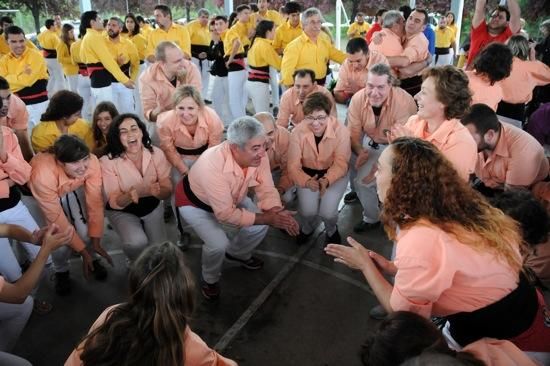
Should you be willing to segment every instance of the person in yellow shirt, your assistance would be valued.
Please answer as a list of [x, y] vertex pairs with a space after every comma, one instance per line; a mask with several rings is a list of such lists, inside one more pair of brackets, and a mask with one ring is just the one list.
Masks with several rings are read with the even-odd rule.
[[246, 81], [247, 77], [246, 66], [246, 53], [250, 44], [248, 36], [247, 25], [250, 15], [250, 6], [243, 4], [236, 7], [236, 17], [237, 21], [227, 32], [223, 40], [225, 53], [224, 57], [228, 71], [229, 105], [232, 116], [231, 120], [241, 117], [246, 116], [246, 105], [248, 100], [248, 96], [246, 92]]
[[190, 36], [192, 61], [198, 68], [201, 72], [202, 90], [201, 92], [203, 96], [206, 95], [209, 83], [209, 73], [210, 67], [208, 59], [208, 55], [211, 38], [209, 26], [209, 18], [210, 14], [208, 10], [204, 8], [198, 9], [198, 17], [186, 26]]
[[152, 30], [148, 36], [147, 41], [146, 57], [147, 61], [151, 63], [155, 62], [154, 55], [155, 49], [158, 44], [163, 41], [172, 41], [180, 47], [189, 60], [191, 57], [191, 44], [189, 32], [185, 27], [173, 22], [171, 9], [165, 5], [156, 5], [154, 9], [154, 16], [159, 28]]
[[56, 32], [54, 20], [52, 19], [46, 19], [45, 24], [46, 30], [37, 35], [37, 39], [42, 50], [43, 55], [46, 60], [49, 76], [48, 86], [47, 89], [49, 94], [53, 94], [58, 91], [65, 88], [65, 82], [62, 69], [60, 64], [57, 60], [57, 46], [60, 42], [60, 38]]
[[281, 56], [278, 55], [271, 43], [274, 36], [274, 22], [267, 20], [261, 20], [256, 27], [256, 35], [248, 54], [248, 64], [249, 68], [247, 86], [247, 90], [255, 109], [256, 113], [265, 112], [269, 112], [270, 96], [269, 90], [270, 74], [270, 69], [273, 68], [277, 71], [280, 70], [281, 62]]
[[55, 29], [54, 29], [56, 34], [60, 37], [62, 33], [62, 28], [63, 24], [61, 18], [62, 17], [58, 14], [54, 16], [54, 23]]
[[276, 28], [275, 35], [273, 42], [273, 46], [279, 54], [283, 54], [284, 50], [289, 43], [301, 35], [303, 31], [301, 22], [300, 21], [300, 16], [302, 9], [302, 7], [300, 3], [294, 1], [290, 1], [285, 4], [284, 8], [288, 15], [288, 20]]
[[358, 12], [356, 16], [356, 21], [350, 25], [349, 30], [348, 28], [347, 34], [350, 39], [355, 38], [364, 38], [370, 28], [370, 24], [364, 20], [364, 13], [360, 12]]
[[133, 91], [134, 93], [134, 105], [135, 111], [133, 112], [139, 116], [142, 116], [142, 110], [141, 101], [139, 93], [139, 77], [145, 70], [147, 66], [145, 63], [145, 53], [147, 44], [147, 40], [142, 31], [138, 18], [132, 13], [128, 13], [125, 18], [121, 36], [126, 37], [134, 44], [137, 50], [140, 64], [138, 77], [135, 79], [136, 86]]
[[[108, 22], [107, 27], [108, 36], [106, 39], [106, 44], [111, 54], [121, 68], [122, 72], [134, 82], [136, 82], [140, 70], [139, 57], [137, 49], [133, 42], [126, 38], [120, 36], [124, 24], [120, 18], [116, 17], [111, 17]], [[113, 102], [120, 113], [127, 113], [134, 112], [134, 91], [125, 87], [125, 86], [113, 78], [112, 80]]]
[[249, 20], [249, 24], [255, 29], [260, 21], [265, 20], [269, 20], [275, 23], [276, 28], [284, 22], [284, 21], [278, 11], [273, 10], [269, 9], [269, 5], [273, 2], [270, 0], [257, 0], [258, 11], [253, 13], [252, 13]]
[[138, 26], [139, 24], [140, 32], [146, 40], [148, 40], [147, 39], [149, 35], [154, 29], [141, 15], [137, 15], [139, 16], [136, 16]]
[[47, 86], [49, 77], [46, 62], [38, 50], [27, 47], [25, 35], [23, 30], [16, 26], [11, 26], [3, 31], [11, 51], [0, 59], [0, 76], [2, 76], [9, 82], [11, 91], [25, 102], [29, 116], [29, 131], [39, 122], [41, 114], [45, 111], [48, 103], [48, 97]]
[[57, 59], [62, 68], [64, 74], [70, 91], [77, 92], [78, 90], [78, 74], [79, 68], [71, 56], [71, 45], [75, 42], [74, 27], [70, 24], [63, 24], [59, 43], [56, 48], [57, 54]]
[[94, 100], [93, 109], [97, 103], [104, 101], [114, 101], [114, 95], [112, 85], [114, 79], [129, 89], [133, 89], [135, 85], [131, 78], [123, 72], [119, 64], [110, 52], [107, 46], [105, 37], [102, 35], [103, 27], [102, 19], [98, 15], [96, 11], [86, 11], [81, 15], [80, 33], [82, 38], [82, 42], [80, 48], [80, 56], [82, 61], [86, 64], [88, 73], [90, 78], [91, 89]]
[[449, 65], [453, 63], [453, 56], [452, 49], [454, 45], [455, 32], [447, 25], [447, 18], [443, 16], [439, 18], [438, 25], [435, 31], [435, 56], [433, 60], [433, 65], [436, 66], [445, 65]]
[[67, 90], [63, 90], [53, 95], [46, 111], [41, 117], [41, 122], [32, 130], [31, 141], [35, 153], [43, 152], [49, 149], [60, 136], [68, 134], [75, 135], [82, 139], [90, 149], [94, 148], [93, 132], [90, 124], [83, 120], [80, 116], [83, 103], [83, 99], [77, 94]]
[[78, 67], [77, 84], [77, 93], [84, 99], [84, 103], [82, 111], [82, 115], [85, 120], [92, 121], [92, 109], [93, 101], [91, 89], [91, 83], [86, 64], [81, 60], [80, 54], [82, 39], [79, 39], [71, 44], [70, 50], [70, 54], [73, 61]]
[[[7, 41], [4, 35], [4, 31], [10, 26], [14, 25], [11, 17], [7, 16], [2, 16], [0, 19], [0, 57], [6, 54], [10, 53], [10, 49], [8, 45]], [[31, 40], [26, 39], [26, 46], [33, 49], [38, 50], [38, 49]]]
[[327, 65], [330, 60], [340, 63], [344, 62], [347, 56], [345, 53], [335, 48], [328, 37], [321, 35], [321, 27], [323, 20], [320, 10], [316, 8], [308, 8], [302, 15], [303, 34], [287, 45], [283, 56], [281, 69], [282, 83], [284, 86], [289, 87], [293, 85], [293, 74], [298, 69], [310, 69], [314, 71], [316, 79], [318, 85], [325, 86], [327, 71]]

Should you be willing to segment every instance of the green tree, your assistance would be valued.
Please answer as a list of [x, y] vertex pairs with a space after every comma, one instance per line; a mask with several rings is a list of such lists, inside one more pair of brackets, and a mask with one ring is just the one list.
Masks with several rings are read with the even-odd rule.
[[24, 10], [28, 10], [31, 14], [34, 20], [34, 28], [38, 34], [42, 25], [41, 19], [45, 20], [48, 16], [52, 18], [56, 13], [64, 17], [74, 17], [78, 15], [78, 0], [0, 0], [0, 8], [7, 8]]

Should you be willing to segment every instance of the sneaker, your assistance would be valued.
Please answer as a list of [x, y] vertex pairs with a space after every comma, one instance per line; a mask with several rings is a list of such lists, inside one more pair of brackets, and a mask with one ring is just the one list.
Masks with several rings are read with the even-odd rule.
[[246, 260], [242, 260], [233, 256], [229, 255], [231, 254], [226, 253], [225, 256], [228, 261], [241, 264], [242, 267], [247, 269], [250, 270], [257, 270], [262, 268], [264, 264], [264, 261], [256, 257], [252, 256], [250, 258]]
[[344, 203], [348, 204], [351, 203], [358, 201], [358, 197], [356, 192], [352, 191], [348, 193], [344, 196]]
[[93, 274], [94, 278], [98, 281], [102, 281], [106, 280], [108, 273], [106, 269], [101, 263], [102, 262], [98, 259], [97, 259], [93, 261]]
[[191, 235], [189, 233], [185, 232], [181, 233], [178, 240], [176, 244], [180, 249], [181, 251], [185, 251], [189, 248], [191, 239]]
[[306, 234], [300, 230], [300, 233], [296, 236], [295, 240], [297, 245], [301, 245], [306, 244], [309, 240], [312, 234], [313, 233]]
[[56, 294], [60, 295], [61, 296], [65, 296], [71, 293], [72, 289], [71, 282], [69, 274], [69, 270], [64, 272], [55, 272], [54, 277], [54, 286]]
[[377, 320], [383, 320], [387, 317], [388, 313], [385, 310], [381, 305], [378, 305], [374, 307], [369, 311], [369, 316]]
[[220, 289], [219, 282], [217, 282], [212, 284], [206, 283], [208, 282], [203, 281], [201, 287], [201, 292], [205, 299], [210, 300], [216, 300], [219, 298], [220, 294]]
[[325, 244], [331, 244], [329, 243], [337, 244], [341, 244], [341, 237], [337, 228], [336, 231], [331, 235], [329, 236], [327, 233], [325, 240]]
[[368, 223], [362, 220], [358, 223], [359, 224], [354, 225], [353, 230], [355, 233], [362, 233], [375, 228], [379, 226], [380, 223], [379, 222], [373, 223]]

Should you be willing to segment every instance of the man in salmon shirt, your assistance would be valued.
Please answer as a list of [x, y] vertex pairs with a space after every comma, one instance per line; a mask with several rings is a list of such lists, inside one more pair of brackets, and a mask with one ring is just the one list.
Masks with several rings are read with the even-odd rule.
[[[228, 128], [226, 141], [205, 151], [198, 159], [189, 172], [176, 187], [176, 203], [179, 213], [205, 243], [202, 252], [202, 295], [209, 300], [216, 300], [220, 294], [219, 282], [224, 259], [236, 263], [249, 270], [257, 270], [263, 268], [263, 261], [252, 255], [252, 250], [262, 242], [270, 225], [285, 230], [291, 235], [296, 236], [299, 232], [299, 226], [290, 212], [283, 209], [279, 195], [273, 183], [268, 158], [265, 151], [266, 137], [263, 127], [257, 120], [251, 117], [242, 117], [233, 121]], [[238, 233], [230, 240], [221, 225], [229, 225], [239, 227]], [[247, 195], [251, 187], [255, 192], [257, 205]]]
[[475, 187], [482, 193], [489, 196], [504, 189], [515, 188], [530, 188], [536, 183], [547, 178], [549, 171], [549, 164], [544, 152], [544, 149], [536, 139], [528, 133], [510, 124], [500, 122], [495, 112], [485, 104], [474, 104], [464, 116], [462, 122], [470, 132], [477, 144], [479, 153], [475, 170], [475, 174], [480, 181]]
[[18, 140], [23, 156], [26, 161], [30, 161], [34, 154], [32, 150], [28, 132], [28, 125], [29, 115], [24, 102], [16, 95], [10, 91], [10, 86], [7, 80], [0, 76], [0, 97], [1, 101], [0, 106], [0, 125], [5, 126], [13, 130]]

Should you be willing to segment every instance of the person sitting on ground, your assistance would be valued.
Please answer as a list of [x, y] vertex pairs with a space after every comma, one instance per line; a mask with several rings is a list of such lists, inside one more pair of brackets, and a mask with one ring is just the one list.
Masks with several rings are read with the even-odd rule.
[[105, 150], [107, 143], [107, 133], [112, 122], [119, 114], [114, 104], [110, 102], [101, 102], [96, 105], [92, 118], [92, 129], [95, 146], [91, 152], [99, 158], [105, 155]]
[[95, 321], [87, 335], [66, 360], [65, 366], [81, 366], [102, 364], [133, 365], [137, 366], [154, 365], [172, 366], [189, 365], [220, 366], [236, 366], [237, 363], [222, 356], [207, 346], [201, 338], [190, 329], [189, 324], [194, 308], [194, 284], [190, 272], [178, 247], [171, 243], [166, 242], [161, 244], [148, 247], [132, 265], [128, 277], [130, 295], [128, 301], [108, 308]]
[[[416, 138], [398, 138], [380, 156], [376, 178], [379, 197], [383, 205], [382, 220], [389, 238], [396, 241], [396, 254], [393, 262], [369, 250], [349, 236], [350, 246], [330, 244], [324, 249], [339, 262], [362, 271], [377, 298], [388, 313], [401, 310], [414, 312], [426, 318], [434, 316], [447, 318], [450, 337], [456, 345], [464, 346], [485, 337], [509, 340], [524, 351], [550, 352], [550, 329], [545, 324], [545, 305], [543, 295], [529, 283], [521, 270], [523, 262], [520, 251], [523, 246], [517, 223], [492, 206], [464, 180], [457, 173], [454, 167], [432, 143]], [[395, 276], [395, 283], [390, 285], [381, 271]]]

